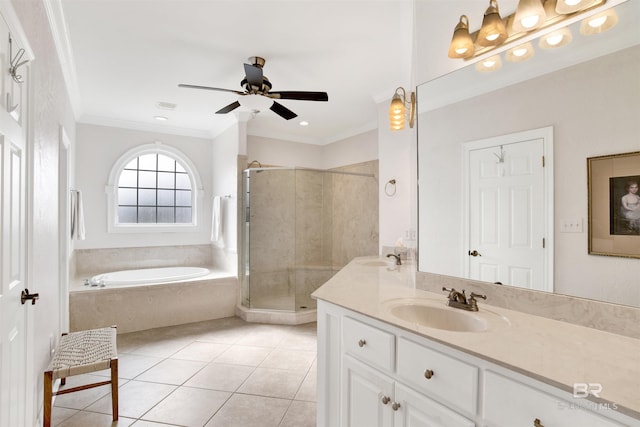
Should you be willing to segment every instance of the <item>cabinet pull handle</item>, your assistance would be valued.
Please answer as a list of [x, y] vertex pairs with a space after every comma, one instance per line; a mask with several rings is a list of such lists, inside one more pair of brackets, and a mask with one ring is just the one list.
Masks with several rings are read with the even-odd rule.
[[366, 345], [366, 340], [362, 339], [360, 339], [358, 343], [358, 346], [362, 348], [363, 347]]
[[392, 404], [392, 408], [394, 411], [398, 411], [401, 406], [400, 403], [396, 402], [393, 402]]
[[540, 420], [536, 418], [534, 421], [534, 427], [544, 427]]
[[428, 380], [432, 378], [434, 374], [434, 371], [429, 369], [426, 369], [424, 373], [424, 377]]
[[391, 399], [387, 396], [383, 396], [381, 400], [381, 402], [385, 405], [387, 405], [390, 401]]

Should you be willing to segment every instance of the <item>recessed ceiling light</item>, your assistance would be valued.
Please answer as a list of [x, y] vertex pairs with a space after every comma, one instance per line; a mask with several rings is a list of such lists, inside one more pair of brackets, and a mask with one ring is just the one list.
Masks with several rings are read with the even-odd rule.
[[169, 119], [165, 116], [154, 116], [154, 118], [158, 121], [166, 121]]
[[174, 103], [173, 103], [162, 101], [158, 101], [156, 105], [158, 108], [166, 110], [176, 110], [174, 109], [178, 106]]
[[300, 121], [299, 124], [301, 126], [308, 126], [309, 124], [309, 122], [307, 121]]

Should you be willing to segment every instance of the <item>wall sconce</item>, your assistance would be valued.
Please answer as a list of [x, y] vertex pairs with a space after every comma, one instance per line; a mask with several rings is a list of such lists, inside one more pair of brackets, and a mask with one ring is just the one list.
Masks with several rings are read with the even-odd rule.
[[[449, 58], [461, 58], [468, 60], [483, 55], [500, 46], [513, 43], [522, 38], [533, 34], [551, 26], [573, 18], [594, 8], [606, 3], [606, 0], [519, 0], [516, 12], [503, 18], [500, 17], [497, 0], [490, 0], [489, 5], [484, 15], [482, 25], [478, 31], [469, 34], [469, 18], [463, 14], [455, 28], [448, 54]], [[584, 34], [596, 34], [612, 27], [617, 21], [617, 17], [602, 17], [598, 14], [588, 19], [588, 23], [584, 23], [580, 31]], [[563, 46], [571, 41], [571, 34], [557, 31], [545, 37], [545, 41], [539, 42], [544, 49]], [[507, 60], [511, 61], [527, 59], [512, 55]], [[595, 25], [601, 21], [605, 22], [602, 27]], [[611, 8], [601, 14], [604, 15], [610, 11], [615, 14]], [[485, 71], [490, 71], [486, 67], [480, 66]], [[514, 48], [512, 54], [518, 50]], [[531, 47], [531, 56], [534, 48]], [[600, 20], [594, 19], [600, 16]]]
[[410, 92], [410, 97], [408, 101], [407, 98], [406, 93], [403, 87], [398, 87], [396, 90], [391, 102], [389, 110], [390, 130], [400, 130], [404, 128], [408, 108], [408, 115], [409, 127], [413, 128], [415, 120], [416, 101], [415, 96], [415, 92]]

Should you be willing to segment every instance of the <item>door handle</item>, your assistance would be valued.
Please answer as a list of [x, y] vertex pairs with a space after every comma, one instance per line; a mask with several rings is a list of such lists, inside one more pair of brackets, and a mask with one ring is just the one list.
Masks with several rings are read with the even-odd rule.
[[483, 256], [476, 250], [472, 250], [474, 251], [468, 251], [468, 255], [471, 256], [475, 257], [479, 256]]
[[25, 288], [21, 293], [21, 304], [23, 305], [25, 304], [27, 300], [31, 300], [31, 305], [35, 305], [37, 300], [39, 299], [39, 294], [37, 293], [30, 294], [28, 289]]

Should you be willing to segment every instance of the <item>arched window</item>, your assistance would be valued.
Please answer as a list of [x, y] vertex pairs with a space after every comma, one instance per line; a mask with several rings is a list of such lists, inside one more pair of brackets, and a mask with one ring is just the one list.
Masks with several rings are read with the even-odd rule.
[[177, 150], [159, 143], [155, 143], [134, 148], [121, 157], [112, 168], [108, 188], [110, 212], [110, 231], [121, 231], [135, 229], [135, 231], [152, 230], [170, 231], [171, 227], [184, 231], [184, 227], [194, 227], [197, 223], [197, 197], [200, 187], [200, 181], [189, 159]]

